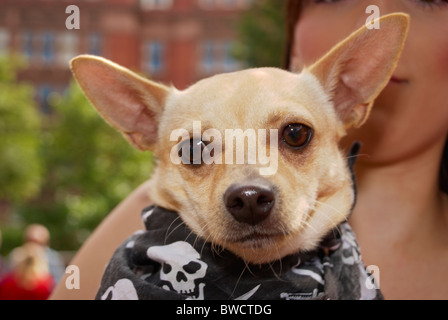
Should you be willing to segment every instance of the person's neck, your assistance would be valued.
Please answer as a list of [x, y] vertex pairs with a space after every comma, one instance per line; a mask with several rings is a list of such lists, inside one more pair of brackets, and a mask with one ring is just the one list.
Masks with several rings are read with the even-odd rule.
[[447, 232], [448, 228], [448, 197], [442, 194], [439, 188], [440, 159], [443, 146], [435, 145], [426, 150], [399, 162], [383, 165], [372, 165], [359, 160], [355, 169], [358, 180], [358, 200], [350, 221], [361, 245], [373, 246], [375, 242], [379, 245], [386, 244], [399, 246], [403, 244], [409, 245], [415, 244], [417, 248], [425, 244], [430, 245], [429, 241], [439, 241], [442, 237], [448, 242]]

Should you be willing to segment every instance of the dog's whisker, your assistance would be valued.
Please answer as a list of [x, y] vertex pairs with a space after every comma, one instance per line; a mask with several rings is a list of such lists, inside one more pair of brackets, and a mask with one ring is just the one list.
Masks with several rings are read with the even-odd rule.
[[[216, 243], [213, 239], [213, 234], [211, 234], [209, 233], [207, 237], [204, 241], [203, 248], [202, 246], [201, 252], [201, 254], [204, 249], [204, 245], [205, 246], [207, 242], [208, 244], [209, 242], [212, 253], [214, 253], [218, 256], [222, 255], [221, 254], [225, 249], [220, 244]], [[206, 221], [204, 221], [204, 226], [207, 226], [208, 222]], [[226, 240], [227, 239], [224, 239], [224, 243]], [[210, 229], [209, 227], [208, 229]]]
[[[201, 257], [203, 256], [203, 252], [207, 243], [209, 243], [209, 237], [207, 237], [203, 242], [200, 252]], [[213, 244], [211, 244], [211, 250], [213, 253]]]
[[369, 157], [371, 156], [367, 153], [361, 153], [357, 155], [350, 156], [344, 157], [348, 160], [349, 159], [363, 157]]
[[[269, 267], [272, 271], [274, 276], [280, 281], [283, 281], [283, 279], [281, 279], [281, 275], [283, 270], [283, 266], [282, 261], [281, 259], [278, 260], [279, 266], [279, 273], [276, 272], [274, 266], [273, 266], [276, 261], [269, 263]], [[279, 253], [278, 246], [275, 246], [275, 250]]]
[[219, 250], [218, 254], [220, 254], [226, 250], [225, 247], [219, 244], [215, 244], [215, 246], [217, 249], [218, 250]]
[[309, 219], [310, 219], [315, 215], [310, 215], [309, 212], [300, 212], [304, 214], [304, 218], [302, 219], [301, 226], [306, 226], [311, 229], [315, 232], [317, 233], [317, 229], [316, 229], [309, 223]]
[[[193, 247], [195, 247], [197, 243], [201, 238], [199, 235], [195, 234], [195, 238], [193, 242]], [[204, 245], [203, 243], [201, 251], [201, 255], [202, 255], [203, 247], [204, 249]]]
[[217, 250], [221, 247], [214, 242], [209, 243], [211, 244], [211, 248], [212, 254], [217, 254], [215, 255], [220, 256], [220, 254], [221, 252]]
[[301, 222], [303, 223], [303, 225], [311, 229], [316, 233], [319, 231], [309, 223], [309, 222], [305, 220]]
[[250, 263], [245, 260], [247, 259], [242, 258], [244, 259], [242, 259], [245, 265], [245, 268], [243, 269], [243, 273], [245, 269], [246, 270], [254, 277], [255, 277], [255, 275], [251, 269], [249, 264]]
[[229, 298], [232, 298], [234, 295], [239, 283], [240, 282], [242, 277], [246, 270], [248, 270], [253, 276], [253, 274], [250, 269], [247, 262], [245, 262], [245, 266], [239, 276], [231, 293]]
[[311, 217], [313, 218], [306, 221], [305, 222], [309, 227], [313, 227], [311, 225], [311, 219], [313, 223], [313, 225], [318, 225], [316, 224], [328, 222], [332, 225], [334, 224], [334, 220], [332, 217], [328, 216], [325, 214], [315, 214]]
[[333, 206], [329, 205], [329, 204], [318, 200], [314, 200], [315, 203], [319, 205], [324, 206], [329, 209], [333, 211], [333, 212], [337, 214], [345, 220], [343, 221], [347, 221], [348, 220], [348, 216], [344, 213], [338, 209]]
[[[334, 206], [329, 205], [326, 203], [315, 200], [316, 203], [322, 205], [326, 206], [329, 210], [330, 209], [345, 221], [348, 221], [348, 217], [340, 211], [333, 207]], [[323, 214], [321, 214], [313, 218], [317, 219], [324, 219], [331, 223], [332, 224], [334, 224], [334, 218], [333, 220], [330, 216]], [[337, 231], [339, 235], [342, 235], [342, 232], [339, 228], [339, 224], [333, 227], [333, 230]], [[310, 227], [312, 227], [308, 221], [303, 221]]]
[[[203, 243], [200, 252], [201, 257], [203, 254], [204, 249], [207, 243], [211, 243], [211, 248], [213, 252], [213, 242], [209, 239], [211, 238], [211, 234], [207, 234], [209, 235], [204, 239], [198, 234], [196, 232], [195, 236], [196, 235], [193, 245], [195, 247], [198, 241], [203, 240]], [[200, 226], [201, 230], [206, 230], [207, 228], [207, 223], [205, 220]], [[193, 233], [192, 231], [191, 233]]]
[[219, 257], [219, 255], [218, 253], [215, 249], [215, 245], [214, 242], [210, 240], [211, 236], [212, 235], [208, 235], [206, 239], [203, 242], [203, 243], [200, 254], [202, 255], [206, 245], [209, 244], [210, 244], [210, 248], [212, 253], [212, 255], [215, 251]]
[[347, 160], [353, 158], [364, 157], [368, 157], [371, 155], [367, 154], [359, 154], [357, 155], [347, 156], [346, 158]]
[[[176, 219], [174, 219], [168, 227], [166, 231], [165, 238], [165, 244], [173, 232], [183, 225], [185, 225], [185, 223], [181, 218], [179, 215]], [[171, 228], [173, 227], [174, 223], [178, 221], [179, 219], [181, 223], [180, 223], [176, 226], [170, 231]]]

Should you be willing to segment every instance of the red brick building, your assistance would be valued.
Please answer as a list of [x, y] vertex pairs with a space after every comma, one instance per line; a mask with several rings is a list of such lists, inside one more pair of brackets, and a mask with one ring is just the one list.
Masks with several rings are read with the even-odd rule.
[[[182, 89], [202, 78], [216, 73], [232, 71], [242, 66], [232, 58], [231, 49], [236, 37], [235, 26], [242, 11], [248, 9], [252, 0], [0, 0], [0, 53], [21, 53], [28, 59], [28, 67], [20, 74], [20, 79], [31, 82], [35, 85], [38, 98], [45, 109], [46, 99], [51, 92], [64, 90], [71, 78], [67, 62], [74, 56], [84, 53], [100, 55], [132, 69], [143, 73], [153, 79], [174, 84], [177, 88]], [[67, 28], [66, 21], [72, 27], [69, 22], [79, 22], [78, 28]], [[79, 9], [79, 15], [69, 9], [73, 4]]]

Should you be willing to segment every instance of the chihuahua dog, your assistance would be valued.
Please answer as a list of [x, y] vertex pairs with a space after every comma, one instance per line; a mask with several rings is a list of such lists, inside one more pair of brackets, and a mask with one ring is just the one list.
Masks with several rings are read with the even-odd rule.
[[[309, 252], [315, 249], [326, 234], [348, 218], [355, 199], [351, 172], [347, 165], [346, 156], [338, 144], [348, 129], [360, 127], [367, 119], [374, 100], [390, 80], [405, 42], [409, 21], [405, 14], [392, 14], [379, 19], [380, 28], [371, 30], [365, 25], [337, 45], [318, 61], [297, 73], [271, 68], [259, 68], [218, 75], [200, 81], [183, 91], [148, 80], [106, 59], [87, 55], [77, 56], [71, 63], [72, 72], [91, 103], [111, 126], [119, 130], [132, 145], [139, 149], [152, 151], [158, 162], [151, 180], [150, 198], [158, 206], [177, 213], [193, 233], [208, 242], [227, 250], [247, 263], [256, 265], [269, 263], [298, 252]], [[250, 152], [245, 153], [238, 164], [228, 160], [238, 158], [238, 151], [226, 134], [228, 129], [258, 132], [257, 140], [259, 149], [263, 148], [275, 165], [260, 160], [249, 163]], [[183, 135], [172, 135], [180, 129]], [[206, 155], [214, 161], [204, 161]]]

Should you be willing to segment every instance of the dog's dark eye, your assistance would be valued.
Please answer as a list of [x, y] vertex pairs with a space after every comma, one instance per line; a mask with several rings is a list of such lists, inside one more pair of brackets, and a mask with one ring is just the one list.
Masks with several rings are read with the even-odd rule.
[[203, 151], [206, 146], [204, 142], [198, 139], [190, 139], [192, 140], [187, 140], [181, 143], [179, 146], [178, 156], [179, 156], [184, 164], [193, 164], [198, 165], [202, 164], [202, 155]]
[[282, 134], [282, 138], [285, 143], [291, 147], [297, 149], [301, 149], [307, 146], [311, 140], [314, 130], [309, 127], [303, 124], [291, 124], [286, 126]]

